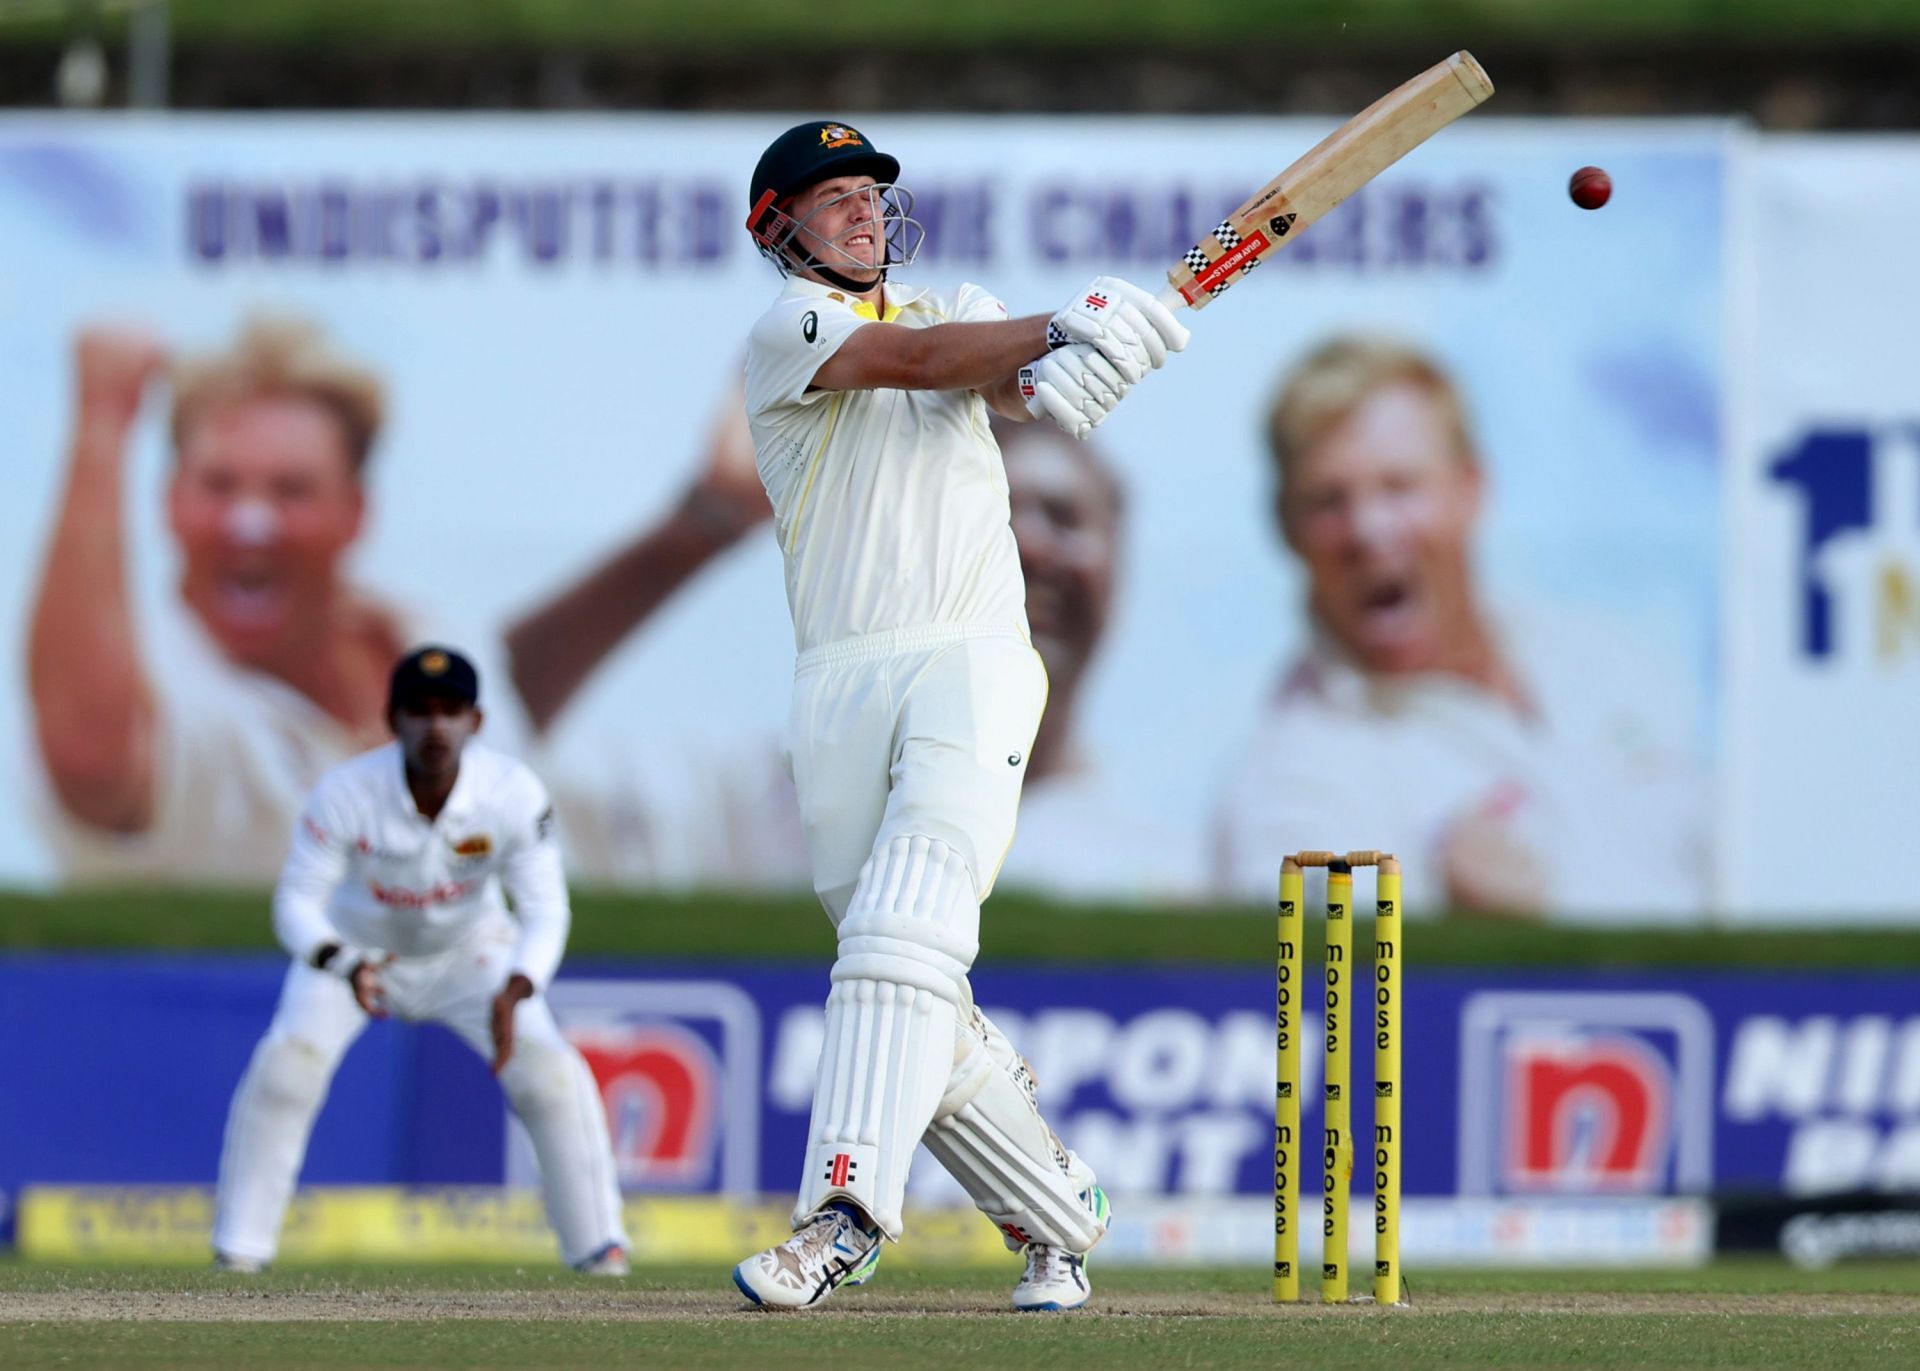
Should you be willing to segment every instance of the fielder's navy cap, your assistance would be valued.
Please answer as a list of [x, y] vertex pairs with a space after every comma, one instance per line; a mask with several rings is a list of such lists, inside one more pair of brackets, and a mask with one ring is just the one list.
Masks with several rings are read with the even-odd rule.
[[468, 704], [478, 704], [478, 672], [465, 656], [450, 648], [434, 645], [426, 645], [416, 649], [400, 660], [391, 675], [388, 710], [397, 709], [427, 698], [451, 699]]

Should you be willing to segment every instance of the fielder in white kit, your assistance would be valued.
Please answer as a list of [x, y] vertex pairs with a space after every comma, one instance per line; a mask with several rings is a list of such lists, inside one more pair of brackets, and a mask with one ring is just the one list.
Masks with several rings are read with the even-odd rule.
[[561, 1034], [541, 993], [562, 961], [571, 913], [545, 787], [527, 766], [471, 741], [481, 722], [477, 674], [466, 658], [448, 648], [424, 647], [401, 659], [390, 679], [388, 717], [397, 740], [332, 768], [316, 784], [297, 823], [273, 901], [274, 931], [293, 958], [272, 1023], [252, 1058], [232, 1101], [220, 1163], [213, 1239], [218, 1266], [256, 1272], [272, 1260], [312, 1127], [337, 1063], [372, 1016], [444, 1023], [490, 1062], [511, 1107], [528, 1129], [539, 1165], [546, 1207], [565, 1261], [590, 1275], [627, 1275], [621, 1201], [602, 1101], [586, 1063]]
[[803, 1308], [871, 1275], [883, 1240], [900, 1238], [907, 1165], [922, 1140], [1027, 1261], [1012, 1300], [1022, 1310], [1075, 1308], [1089, 1298], [1084, 1256], [1106, 1231], [1109, 1206], [1093, 1175], [1040, 1118], [1028, 1066], [973, 1002], [968, 976], [978, 948], [980, 912], [1011, 842], [1025, 764], [1046, 702], [1046, 674], [1030, 642], [1004, 466], [988, 425], [988, 408], [1020, 421], [1044, 415], [1083, 438], [1142, 376], [1185, 345], [1187, 333], [1148, 291], [1101, 277], [1060, 313], [1009, 320], [1004, 305], [974, 284], [943, 292], [888, 282], [888, 270], [911, 263], [921, 235], [896, 163], [847, 124], [800, 124], [772, 143], [754, 170], [748, 228], [787, 286], [749, 334], [745, 405], [782, 549], [798, 654], [791, 720], [792, 767], [816, 890], [838, 933], [823, 1048], [792, 1238], [737, 1265], [734, 1282], [756, 1305]]

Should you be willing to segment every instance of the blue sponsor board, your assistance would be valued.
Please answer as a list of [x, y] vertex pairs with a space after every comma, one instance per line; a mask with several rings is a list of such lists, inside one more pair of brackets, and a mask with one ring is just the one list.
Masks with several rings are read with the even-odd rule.
[[[1912, 975], [1497, 975], [1417, 970], [1406, 982], [1405, 1188], [1410, 1194], [1575, 1195], [1920, 1189], [1920, 978]], [[266, 958], [22, 956], [0, 961], [0, 1196], [29, 1183], [206, 1183], [214, 1179], [227, 1101], [273, 1006], [285, 963]], [[976, 979], [979, 1000], [1033, 1061], [1048, 1116], [1118, 1194], [1263, 1194], [1271, 1183], [1272, 977], [1255, 969], [985, 969]], [[671, 1192], [783, 1192], [795, 1186], [819, 1046], [826, 968], [579, 964], [553, 988], [555, 1008], [601, 1080], [623, 1176], [630, 1188]], [[496, 1088], [483, 1064], [446, 1031], [377, 1023], [349, 1053], [314, 1133], [304, 1178], [313, 1183], [474, 1184], [524, 1173]], [[1355, 1051], [1356, 1127], [1366, 1127], [1368, 1051]], [[934, 1165], [916, 1167], [915, 1193], [950, 1198]], [[1318, 1096], [1318, 1054], [1306, 1052], [1306, 1099]]]

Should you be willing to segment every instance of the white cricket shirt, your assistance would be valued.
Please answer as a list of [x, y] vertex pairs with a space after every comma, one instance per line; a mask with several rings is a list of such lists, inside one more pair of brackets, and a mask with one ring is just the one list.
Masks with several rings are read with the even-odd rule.
[[454, 789], [434, 820], [421, 816], [405, 783], [403, 754], [397, 741], [329, 769], [314, 788], [297, 823], [274, 896], [275, 933], [293, 956], [306, 962], [323, 942], [341, 941], [362, 952], [428, 957], [459, 946], [474, 930], [506, 914], [509, 895], [522, 932], [513, 967], [544, 989], [561, 961], [571, 916], [546, 788], [527, 766], [473, 741], [466, 745]]
[[[855, 636], [932, 624], [1004, 624], [1027, 634], [1024, 585], [1011, 527], [1006, 476], [984, 402], [975, 391], [808, 390], [815, 375], [857, 329], [877, 319], [872, 307], [819, 283], [795, 277], [750, 332], [746, 361], [746, 408], [785, 561], [788, 597], [799, 651]], [[1005, 306], [976, 285], [945, 292], [888, 284], [884, 322], [917, 329], [947, 322], [993, 322], [1007, 318]]]

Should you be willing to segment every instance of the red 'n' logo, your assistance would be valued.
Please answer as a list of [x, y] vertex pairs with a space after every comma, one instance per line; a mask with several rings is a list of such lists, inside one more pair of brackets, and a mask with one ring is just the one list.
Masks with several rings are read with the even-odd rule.
[[710, 1177], [718, 1123], [718, 1066], [711, 1048], [695, 1034], [673, 1023], [659, 1023], [577, 1031], [570, 1035], [596, 1080], [606, 1109], [616, 1162], [624, 1185], [697, 1185]]
[[1670, 1064], [1641, 1037], [1624, 1033], [1589, 1033], [1566, 1037], [1550, 1034], [1516, 1036], [1506, 1042], [1506, 1173], [1521, 1190], [1658, 1192], [1673, 1140], [1671, 1113], [1674, 1085]]

